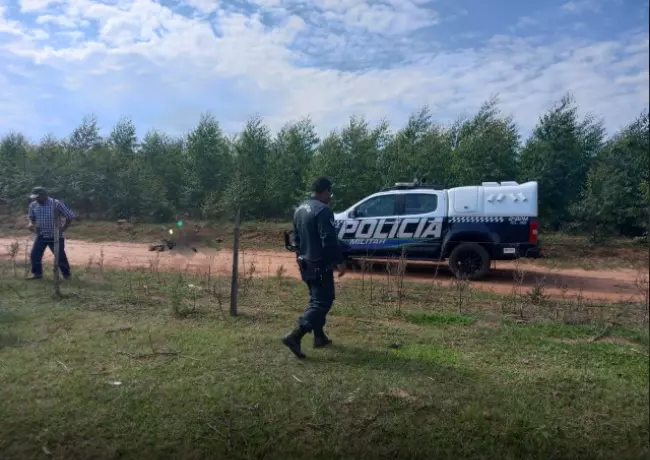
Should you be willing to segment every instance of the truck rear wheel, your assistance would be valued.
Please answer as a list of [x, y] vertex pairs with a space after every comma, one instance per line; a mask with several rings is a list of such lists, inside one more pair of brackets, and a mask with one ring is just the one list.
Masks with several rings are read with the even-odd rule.
[[449, 266], [453, 274], [460, 279], [477, 280], [483, 278], [489, 270], [490, 264], [490, 257], [486, 249], [479, 244], [475, 243], [461, 243], [452, 250], [449, 259]]

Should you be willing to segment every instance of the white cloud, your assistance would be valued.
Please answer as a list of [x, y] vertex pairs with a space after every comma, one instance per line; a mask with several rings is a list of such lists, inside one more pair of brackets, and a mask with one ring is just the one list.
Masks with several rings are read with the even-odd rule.
[[601, 12], [601, 1], [597, 0], [572, 0], [567, 2], [562, 5], [562, 9], [569, 12], [573, 13], [594, 12]]
[[33, 12], [45, 10], [48, 6], [57, 4], [62, 2], [59, 0], [21, 0], [19, 1], [21, 12]]
[[[219, 6], [219, 0], [186, 0], [186, 4], [197, 9], [200, 13], [207, 14], [216, 11]], [[267, 0], [261, 0], [264, 1], [269, 1]]]
[[37, 17], [35, 21], [39, 24], [46, 24], [50, 23], [62, 27], [71, 29], [87, 23], [87, 21], [81, 22], [77, 22], [70, 18], [66, 16], [62, 15], [56, 15], [46, 14]]
[[[67, 109], [74, 122], [88, 112], [128, 115], [149, 106], [156, 116], [149, 123], [163, 122], [165, 129], [182, 131], [195, 122], [202, 110], [225, 103], [211, 95], [223, 84], [233, 89], [226, 97], [246, 102], [231, 102], [235, 109], [216, 115], [234, 128], [247, 117], [259, 111], [275, 130], [289, 120], [309, 114], [323, 133], [342, 125], [353, 112], [375, 121], [385, 116], [397, 125], [422, 104], [429, 104], [440, 121], [449, 121], [460, 115], [469, 115], [489, 98], [498, 92], [503, 110], [513, 115], [525, 131], [532, 128], [541, 114], [568, 91], [573, 91], [583, 110], [603, 115], [611, 131], [632, 119], [648, 102], [648, 34], [627, 35], [618, 40], [588, 42], [574, 39], [550, 39], [540, 36], [525, 38], [500, 35], [469, 49], [422, 48], [417, 52], [409, 52], [417, 43], [406, 31], [436, 22], [438, 15], [433, 12], [422, 13], [421, 1], [392, 0], [373, 6], [353, 0], [314, 0], [322, 15], [341, 21], [347, 28], [316, 29], [302, 18], [282, 9], [281, 22], [271, 27], [261, 15], [223, 10], [221, 1], [192, 0], [201, 13], [215, 10], [214, 17], [188, 17], [151, 0], [119, 0], [112, 4], [86, 0], [70, 0], [38, 17], [37, 23], [48, 26], [55, 40], [44, 43], [44, 30], [0, 17], [0, 31], [11, 30], [12, 38], [0, 43], [0, 58], [9, 63], [37, 64], [39, 71], [18, 88], [6, 74], [7, 91], [0, 100], [0, 121], [14, 120], [2, 126], [14, 126], [29, 122], [38, 126], [39, 114], [29, 86], [46, 88], [51, 95], [62, 91], [73, 103]], [[366, 58], [389, 42], [405, 55], [381, 67], [371, 60], [366, 70], [346, 71], [340, 69]], [[337, 68], [304, 63], [304, 51], [313, 56], [341, 58]], [[262, 7], [282, 8], [286, 2], [257, 0]], [[536, 22], [532, 17], [520, 17], [519, 26], [524, 29]], [[12, 106], [19, 101], [24, 114], [13, 116]]]
[[539, 24], [539, 20], [529, 17], [531, 16], [523, 16], [518, 19], [518, 20], [516, 24], [512, 28], [512, 30], [528, 29], [535, 26]]
[[33, 41], [49, 39], [49, 34], [44, 30], [36, 28], [32, 29], [28, 29], [16, 20], [8, 19], [6, 15], [7, 13], [6, 8], [0, 4], [0, 32], [8, 35], [12, 37], [20, 37], [20, 39]]
[[373, 32], [394, 35], [428, 26], [437, 24], [439, 19], [437, 13], [430, 9], [425, 9], [412, 0], [388, 0], [384, 3], [367, 2], [355, 0], [314, 0], [313, 4], [324, 12], [325, 17], [330, 20], [339, 20], [349, 27], [364, 29]]
[[616, 84], [631, 85], [637, 85], [637, 86], [646, 84], [648, 80], [648, 71], [642, 71], [635, 74], [630, 75], [626, 75], [616, 78], [615, 82]]
[[282, 2], [282, 0], [256, 0], [253, 2], [260, 6], [265, 7], [270, 7], [279, 6]]

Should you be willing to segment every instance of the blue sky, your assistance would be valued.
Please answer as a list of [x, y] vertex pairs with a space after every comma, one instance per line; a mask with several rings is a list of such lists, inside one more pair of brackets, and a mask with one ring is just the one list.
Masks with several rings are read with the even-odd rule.
[[309, 115], [322, 135], [345, 124], [351, 114], [361, 115], [374, 124], [385, 117], [396, 130], [421, 105], [429, 105], [436, 120], [446, 124], [461, 116], [471, 116], [484, 101], [497, 94], [503, 112], [514, 117], [525, 135], [533, 128], [539, 116], [567, 92], [573, 93], [583, 112], [602, 118], [610, 134], [628, 123], [649, 106], [648, 0], [484, 0], [182, 0], [0, 0], [0, 134], [15, 129], [36, 140], [49, 133], [64, 137], [89, 113], [96, 114], [104, 133], [122, 116], [131, 117], [142, 135], [153, 127], [173, 134], [184, 134], [194, 126], [202, 112], [211, 111], [229, 134], [238, 131], [249, 117], [259, 113], [274, 131], [287, 122]]

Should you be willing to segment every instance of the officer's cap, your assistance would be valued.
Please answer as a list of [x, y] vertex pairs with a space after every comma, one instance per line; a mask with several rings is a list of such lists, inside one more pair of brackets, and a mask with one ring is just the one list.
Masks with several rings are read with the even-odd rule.
[[322, 177], [315, 180], [312, 185], [312, 191], [316, 193], [321, 193], [328, 190], [331, 190], [332, 186], [332, 182], [328, 179], [324, 177]]

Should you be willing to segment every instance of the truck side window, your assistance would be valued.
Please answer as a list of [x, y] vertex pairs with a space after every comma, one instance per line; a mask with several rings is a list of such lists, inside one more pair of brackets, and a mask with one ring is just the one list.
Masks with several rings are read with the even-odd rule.
[[368, 200], [358, 206], [354, 212], [355, 217], [360, 218], [382, 217], [395, 215], [395, 195], [383, 195]]
[[436, 194], [416, 193], [410, 193], [405, 195], [404, 200], [404, 215], [410, 215], [425, 214], [433, 212], [437, 209], [438, 203], [438, 198]]

